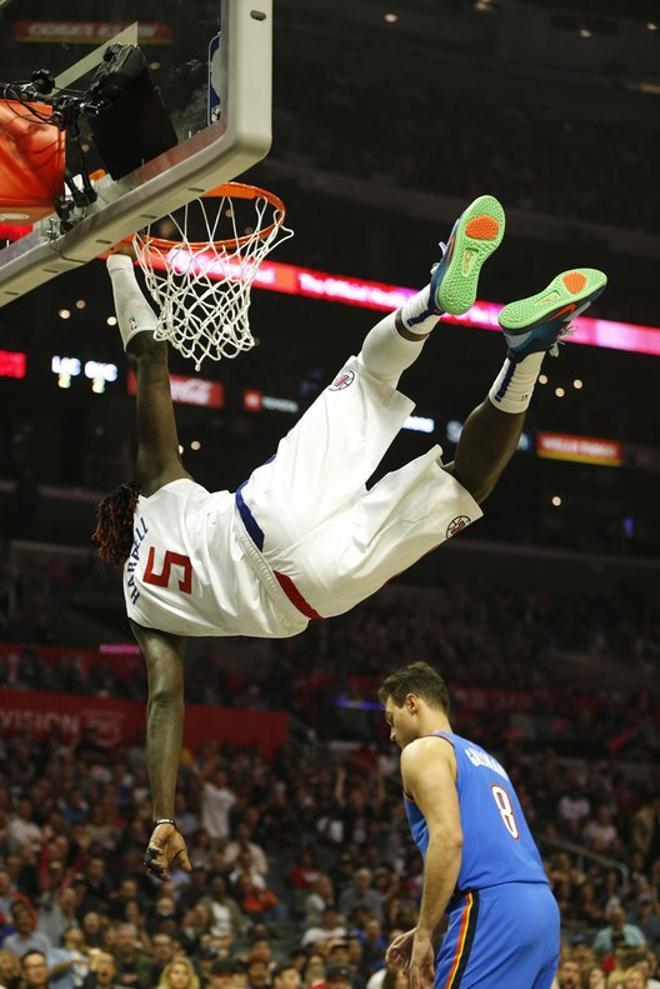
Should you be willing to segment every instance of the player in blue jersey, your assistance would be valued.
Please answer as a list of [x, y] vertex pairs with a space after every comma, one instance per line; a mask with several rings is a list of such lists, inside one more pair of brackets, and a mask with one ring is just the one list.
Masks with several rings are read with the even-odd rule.
[[[550, 989], [559, 957], [559, 912], [535, 844], [510, 779], [498, 761], [479, 746], [453, 733], [449, 718], [449, 695], [443, 679], [429, 664], [417, 662], [388, 676], [379, 692], [392, 740], [400, 746], [404, 801], [412, 835], [424, 859], [423, 891], [417, 927], [395, 938], [387, 952], [386, 963], [391, 967], [408, 968], [411, 989], [534, 989]], [[444, 913], [448, 915], [448, 930], [437, 953], [434, 944]]]

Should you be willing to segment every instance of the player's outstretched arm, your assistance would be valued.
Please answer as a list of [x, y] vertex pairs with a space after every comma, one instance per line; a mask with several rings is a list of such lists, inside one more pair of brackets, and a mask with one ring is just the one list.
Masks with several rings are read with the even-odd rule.
[[184, 719], [184, 695], [183, 658], [185, 642], [183, 638], [143, 627], [130, 621], [132, 631], [143, 653], [147, 667], [148, 683], [147, 726], [146, 743], [154, 822], [161, 821], [172, 822], [155, 825], [150, 839], [145, 858], [145, 865], [152, 874], [162, 879], [168, 878], [170, 866], [178, 866], [189, 872], [191, 867], [184, 839], [174, 824], [174, 811], [176, 784], [182, 744]]
[[122, 339], [130, 365], [137, 378], [137, 424], [138, 428], [137, 479], [145, 496], [149, 496], [170, 481], [190, 476], [183, 466], [179, 453], [179, 444], [170, 390], [167, 342], [155, 340], [154, 333], [158, 324], [156, 315], [141, 290], [136, 278], [133, 261], [129, 248], [122, 248], [120, 253], [113, 253], [108, 259], [107, 264], [112, 283], [114, 301]]

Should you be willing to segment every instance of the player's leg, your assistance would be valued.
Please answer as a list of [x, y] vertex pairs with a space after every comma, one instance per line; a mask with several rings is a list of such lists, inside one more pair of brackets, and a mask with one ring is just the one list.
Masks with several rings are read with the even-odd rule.
[[[380, 481], [356, 502], [327, 521], [307, 539], [293, 546], [285, 558], [275, 561], [276, 567], [290, 577], [313, 608], [325, 617], [347, 611], [428, 552], [481, 516], [480, 502], [487, 497], [516, 448], [524, 418], [543, 359], [567, 331], [569, 317], [586, 308], [604, 289], [607, 277], [598, 271], [584, 269], [560, 275], [543, 294], [505, 307], [500, 317], [508, 345], [507, 358], [486, 399], [470, 416], [462, 432], [454, 463], [443, 468], [438, 447]], [[565, 292], [572, 300], [566, 303]]]
[[548, 352], [556, 353], [557, 344], [569, 331], [570, 321], [585, 310], [604, 290], [608, 279], [603, 273], [593, 269], [577, 269], [557, 276], [543, 292], [506, 306], [500, 315], [500, 322], [508, 345], [507, 356], [486, 400], [471, 413], [463, 428], [453, 464], [446, 467], [473, 496], [480, 503], [488, 496], [516, 449], [526, 414], [543, 360]]
[[306, 538], [288, 548], [287, 552], [270, 560], [272, 567], [291, 580], [311, 607], [324, 618], [343, 613], [373, 594], [388, 581], [408, 568], [447, 539], [481, 517], [481, 509], [466, 489], [440, 466], [440, 448], [436, 446], [420, 457], [382, 478], [356, 502], [330, 518]]
[[286, 558], [287, 547], [365, 494], [364, 486], [415, 405], [395, 389], [401, 373], [417, 359], [427, 338], [443, 312], [464, 313], [475, 300], [480, 267], [500, 243], [504, 229], [503, 207], [491, 196], [482, 196], [469, 206], [455, 224], [441, 262], [434, 268], [430, 285], [409, 300], [400, 310], [385, 317], [368, 334], [358, 358], [351, 357], [337, 376], [278, 445], [276, 457], [253, 473], [241, 495], [264, 534], [264, 550], [276, 559]]
[[433, 269], [430, 283], [394, 313], [389, 314], [370, 331], [365, 340], [359, 357], [364, 367], [374, 376], [396, 387], [403, 371], [412, 365], [422, 351], [425, 342], [444, 313], [461, 314], [467, 311], [475, 302], [479, 275], [482, 265], [501, 243], [505, 227], [504, 212], [499, 202], [492, 196], [486, 195], [476, 199], [457, 220], [453, 228], [442, 259]]
[[143, 295], [136, 278], [132, 258], [122, 254], [113, 254], [107, 261], [120, 331], [129, 362], [137, 377], [137, 420], [138, 432], [137, 479], [144, 495], [149, 496], [165, 484], [175, 479], [190, 476], [184, 468], [178, 450], [179, 444], [170, 390], [167, 342], [154, 340], [153, 332], [158, 322], [155, 314]]

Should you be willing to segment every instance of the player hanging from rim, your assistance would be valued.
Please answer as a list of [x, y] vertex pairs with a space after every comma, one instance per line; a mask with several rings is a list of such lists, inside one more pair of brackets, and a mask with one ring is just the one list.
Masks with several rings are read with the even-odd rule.
[[468, 416], [452, 463], [443, 466], [438, 446], [366, 489], [365, 485], [415, 405], [396, 389], [401, 373], [416, 360], [443, 313], [465, 313], [475, 301], [480, 267], [501, 243], [505, 222], [502, 206], [491, 196], [481, 196], [458, 218], [429, 285], [370, 330], [357, 357], [353, 356], [279, 444], [275, 458], [256, 469], [236, 492], [208, 492], [192, 480], [181, 461], [170, 391], [166, 343], [154, 340], [156, 316], [140, 291], [130, 257], [114, 253], [108, 261], [120, 331], [127, 354], [137, 376], [137, 481], [122, 485], [100, 504], [94, 538], [104, 560], [124, 565], [124, 594], [131, 628], [145, 656], [149, 686], [147, 748], [155, 823], [145, 862], [152, 873], [164, 878], [172, 861], [188, 866], [185, 844], [172, 819], [183, 724], [183, 649], [186, 636], [231, 635], [286, 637], [301, 633], [311, 620], [342, 614], [380, 588], [385, 582], [482, 515], [481, 507], [517, 447], [527, 408], [545, 354], [566, 333], [571, 318], [583, 311], [604, 289], [607, 277], [591, 268], [562, 273], [540, 294], [506, 306], [500, 317], [508, 353], [486, 399]]
[[[417, 662], [388, 675], [379, 692], [392, 739], [400, 748], [405, 808], [413, 838], [424, 859], [422, 898], [416, 927], [394, 939], [386, 954], [386, 965], [409, 971], [410, 989], [429, 989], [433, 985], [447, 989], [482, 986], [492, 989], [551, 989], [559, 955], [560, 933], [559, 910], [513, 785], [501, 764], [479, 746], [453, 733], [449, 718], [449, 695], [443, 679], [429, 664]], [[437, 955], [434, 943], [444, 913], [448, 914], [448, 928]]]

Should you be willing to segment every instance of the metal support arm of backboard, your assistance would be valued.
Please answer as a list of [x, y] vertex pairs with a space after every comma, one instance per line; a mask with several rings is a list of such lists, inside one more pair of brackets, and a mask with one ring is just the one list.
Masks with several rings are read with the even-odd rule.
[[31, 233], [0, 251], [0, 307], [53, 278], [92, 260], [123, 238], [185, 204], [204, 192], [236, 177], [263, 158], [269, 151], [272, 138], [272, 0], [221, 0], [221, 53], [222, 105], [220, 120], [117, 182], [106, 176], [95, 184], [98, 200], [83, 219], [68, 233], [51, 238], [56, 216], [41, 221]]

